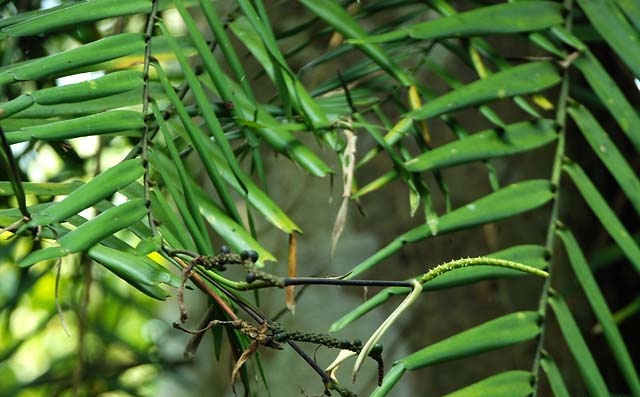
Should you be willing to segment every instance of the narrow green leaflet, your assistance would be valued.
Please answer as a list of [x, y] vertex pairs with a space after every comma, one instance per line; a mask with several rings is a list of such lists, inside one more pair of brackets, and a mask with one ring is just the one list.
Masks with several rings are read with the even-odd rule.
[[237, 191], [244, 195], [247, 201], [262, 214], [263, 214], [268, 221], [288, 234], [294, 231], [302, 231], [283, 211], [276, 203], [249, 178], [244, 181], [244, 188], [240, 183], [226, 164], [219, 148], [209, 139], [201, 139], [199, 135], [201, 132], [196, 130], [185, 112], [181, 117], [185, 127], [188, 133], [191, 126], [195, 129], [190, 132], [189, 137], [194, 136], [197, 140], [195, 146], [201, 156], [207, 156], [202, 159], [205, 167], [210, 167], [212, 172], [218, 174]]
[[559, 369], [556, 364], [552, 357], [547, 353], [543, 351], [540, 361], [541, 366], [545, 373], [555, 397], [571, 397], [565, 385], [561, 375]]
[[[368, 36], [363, 28], [347, 13], [345, 9], [334, 0], [325, 0], [321, 1], [309, 0], [301, 0], [301, 3], [315, 14], [348, 39], [364, 39]], [[399, 82], [405, 86], [413, 85], [413, 81], [412, 77], [396, 64], [394, 61], [379, 45], [370, 43], [357, 43], [358, 48], [381, 67], [395, 77]]]
[[624, 193], [635, 209], [638, 214], [640, 214], [640, 181], [634, 171], [615, 145], [609, 136], [604, 130], [592, 114], [583, 105], [577, 105], [568, 107], [568, 112], [575, 122], [593, 150], [616, 180]]
[[[462, 13], [404, 27], [392, 32], [367, 38], [361, 41], [379, 43], [403, 39], [407, 37], [423, 40], [431, 40], [449, 37], [465, 37], [492, 34], [507, 34], [540, 30], [563, 23], [562, 10], [562, 4], [548, 1], [527, 1], [487, 6]], [[527, 18], [521, 18], [524, 14]]]
[[[221, 160], [219, 164], [215, 164], [209, 151], [205, 150], [206, 145], [212, 147], [216, 146], [205, 133], [198, 128], [188, 113], [185, 106], [179, 98], [160, 64], [156, 63], [152, 65], [156, 71], [172, 105], [173, 105], [186, 132], [190, 141], [201, 160], [209, 178], [216, 190], [225, 208], [235, 219], [239, 221], [240, 217], [234, 202], [228, 189], [222, 178], [219, 170], [225, 162], [224, 156], [221, 155]], [[229, 172], [229, 178], [237, 183], [237, 177], [231, 172]]]
[[531, 372], [520, 370], [513, 370], [504, 372], [490, 377], [448, 394], [442, 397], [484, 397], [488, 396], [497, 397], [522, 397], [529, 396], [533, 391], [531, 384], [532, 375]]
[[173, 247], [181, 247], [194, 252], [198, 251], [190, 235], [184, 232], [184, 226], [178, 217], [175, 210], [171, 207], [167, 200], [159, 190], [153, 190], [151, 198], [151, 209], [155, 219], [160, 221], [159, 228], [164, 239]]
[[70, 70], [111, 60], [138, 52], [142, 52], [144, 48], [143, 35], [138, 33], [123, 33], [118, 35], [105, 38], [96, 41], [73, 49], [24, 63], [1, 71], [0, 76], [0, 84], [5, 84], [17, 81], [33, 80], [61, 73]]
[[222, 22], [222, 18], [220, 18], [211, 2], [204, 0], [199, 0], [199, 4], [204, 15], [216, 39], [218, 46], [221, 50], [227, 63], [228, 63], [235, 76], [236, 80], [239, 81], [246, 96], [253, 101], [255, 100], [251, 86], [241, 62], [240, 58], [236, 52], [230, 39], [226, 32]]
[[559, 83], [561, 79], [555, 66], [551, 62], [539, 61], [520, 65], [501, 71], [452, 91], [428, 102], [423, 106], [408, 113], [407, 117], [419, 120], [426, 119], [466, 107], [485, 103], [493, 100], [540, 92]]
[[[59, 195], [67, 195], [83, 184], [81, 182], [75, 181], [76, 182], [62, 183], [55, 183], [47, 182], [43, 183], [33, 182], [22, 182], [23, 189], [26, 195], [52, 196]], [[0, 196], [12, 196], [14, 193], [10, 182], [0, 181]]]
[[573, 64], [580, 70], [587, 81], [599, 98], [604, 106], [606, 106], [616, 120], [619, 126], [635, 147], [636, 151], [640, 151], [640, 117], [637, 112], [629, 102], [616, 84], [596, 58], [588, 49], [584, 49]]
[[615, 3], [626, 15], [630, 22], [634, 25], [636, 30], [640, 32], [640, 4], [635, 0], [617, 0]]
[[[439, 218], [438, 232], [441, 234], [500, 220], [540, 207], [549, 201], [553, 196], [550, 183], [546, 180], [530, 180], [510, 185], [444, 215]], [[426, 225], [421, 225], [404, 233], [396, 238], [389, 244], [355, 267], [346, 278], [351, 279], [379, 263], [399, 250], [407, 243], [413, 243], [432, 236], [429, 229]]]
[[126, 1], [116, 0], [91, 0], [74, 4], [67, 7], [49, 10], [34, 17], [2, 29], [1, 32], [9, 36], [27, 36], [40, 34], [71, 26], [76, 26], [82, 23], [91, 22], [113, 17], [118, 17], [132, 14], [149, 12], [151, 8], [151, 2], [148, 0], [130, 0]]
[[258, 32], [246, 17], [239, 17], [229, 24], [233, 32], [243, 43], [260, 63], [264, 69], [276, 86], [282, 85], [279, 89], [280, 95], [288, 95], [289, 101], [296, 105], [297, 111], [306, 116], [311, 125], [317, 129], [330, 127], [327, 117], [315, 101], [309, 94], [304, 86], [290, 70], [281, 62], [276, 62], [264, 39]]
[[141, 159], [130, 159], [112, 167], [93, 178], [92, 180], [71, 192], [64, 200], [57, 202], [40, 212], [35, 214], [31, 220], [21, 228], [23, 230], [27, 228], [46, 225], [61, 222], [104, 199], [108, 198], [118, 190], [131, 183], [142, 176], [144, 172]]
[[[488, 266], [472, 266], [445, 273], [423, 285], [423, 292], [449, 288], [466, 285], [483, 280], [497, 278], [524, 276], [528, 273], [502, 267]], [[382, 290], [333, 323], [330, 328], [330, 332], [335, 332], [345, 327], [372, 310], [386, 302], [392, 297], [398, 295], [405, 295], [410, 292], [410, 288], [400, 287], [387, 287]], [[490, 254], [488, 257], [502, 259], [521, 263], [542, 270], [547, 268], [548, 264], [545, 257], [547, 251], [545, 246], [531, 245], [516, 246]]]
[[407, 369], [413, 370], [439, 363], [453, 360], [500, 348], [532, 339], [540, 333], [539, 316], [537, 312], [530, 311], [512, 313], [489, 321], [440, 341], [418, 351], [400, 360]]
[[552, 120], [543, 119], [532, 122], [521, 122], [506, 126], [502, 132], [494, 129], [482, 131], [423, 153], [415, 158], [406, 162], [406, 168], [411, 172], [425, 171], [476, 161], [509, 155], [530, 150], [547, 144], [556, 140], [555, 124]]
[[34, 252], [23, 259], [19, 264], [20, 268], [30, 266], [44, 259], [51, 259], [63, 256], [72, 253], [82, 252], [87, 250], [104, 239], [140, 220], [147, 212], [144, 199], [135, 199], [115, 207], [113, 207], [103, 212], [95, 218], [89, 221], [84, 223], [74, 230], [67, 233], [58, 240], [60, 247], [50, 247]]
[[577, 2], [580, 6], [594, 27], [627, 65], [635, 76], [640, 76], [640, 32], [634, 29], [621, 12], [616, 7], [615, 2], [607, 0], [578, 0]]
[[159, 286], [160, 282], [177, 288], [180, 284], [180, 278], [164, 267], [145, 256], [138, 256], [131, 253], [107, 247], [101, 244], [97, 244], [88, 251], [88, 255], [95, 260], [139, 290], [147, 295], [156, 299], [163, 300], [167, 298], [167, 292]]
[[608, 344], [612, 351], [615, 359], [633, 395], [640, 395], [640, 380], [636, 371], [631, 357], [606, 301], [593, 275], [578, 243], [569, 229], [559, 228], [555, 231], [562, 241], [568, 256], [574, 272], [598, 320]]
[[609, 234], [622, 250], [635, 268], [640, 274], [640, 248], [629, 233], [594, 185], [579, 165], [568, 160], [563, 166], [563, 170], [568, 174], [589, 206], [595, 214]]
[[610, 397], [611, 395], [607, 389], [605, 382], [587, 345], [564, 299], [555, 292], [549, 298], [549, 303], [554, 312], [564, 338], [577, 364], [590, 396], [597, 397]]
[[[34, 104], [45, 105], [53, 105], [67, 103], [83, 102], [89, 100], [113, 95], [139, 88], [143, 85], [142, 73], [134, 70], [128, 70], [111, 73], [93, 80], [57, 87], [47, 88], [20, 95], [20, 96], [6, 103], [0, 105], [0, 118], [8, 117], [15, 113], [25, 110]], [[137, 94], [140, 98], [141, 93]]]
[[94, 135], [98, 135], [119, 132], [130, 130], [139, 130], [144, 127], [144, 121], [140, 112], [128, 110], [115, 110], [107, 112], [67, 120], [59, 121], [31, 127], [24, 127], [19, 130], [5, 133], [10, 144], [34, 140], [61, 140]]
[[[206, 227], [198, 206], [192, 186], [192, 181], [176, 147], [176, 146], [160, 111], [155, 103], [151, 101], [150, 105], [156, 121], [163, 136], [171, 159], [171, 164], [166, 164], [168, 169], [175, 169], [178, 175], [184, 198], [185, 207], [179, 205], [179, 210], [189, 229], [190, 234], [196, 243], [199, 253], [207, 255], [213, 255], [214, 251], [210, 241]], [[175, 188], [177, 184], [171, 183], [172, 178], [170, 180], [166, 174], [162, 176], [168, 188], [175, 187], [171, 189], [174, 199], [178, 194]]]

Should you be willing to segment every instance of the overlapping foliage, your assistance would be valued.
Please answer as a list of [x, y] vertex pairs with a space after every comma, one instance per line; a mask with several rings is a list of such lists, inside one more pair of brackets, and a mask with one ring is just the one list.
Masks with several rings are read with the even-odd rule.
[[[527, 265], [527, 269], [500, 266], [488, 259], [439, 274], [414, 274], [425, 293], [490, 279], [545, 273], [528, 311], [506, 313], [441, 341], [424, 340], [425, 347], [404, 357], [385, 356], [389, 373], [371, 395], [388, 396], [406, 372], [465, 357], [473, 365], [483, 365], [480, 353], [518, 344], [532, 346], [529, 368], [510, 368], [453, 392], [447, 396], [489, 395], [510, 397], [535, 395], [545, 381], [557, 396], [569, 395], [563, 373], [548, 350], [547, 329], [557, 325], [589, 396], [640, 395], [640, 379], [618, 322], [598, 284], [598, 274], [563, 216], [572, 206], [565, 193], [573, 185], [597, 219], [637, 280], [640, 269], [640, 248], [633, 236], [640, 210], [640, 186], [636, 166], [640, 140], [637, 90], [629, 100], [623, 91], [640, 73], [640, 7], [633, 1], [517, 1], [501, 4], [383, 0], [346, 3], [335, 0], [288, 2], [297, 10], [282, 21], [273, 19], [272, 6], [259, 0], [238, 0], [229, 4], [207, 1], [91, 0], [64, 3], [48, 9], [30, 9], [30, 2], [3, 2], [0, 125], [3, 129], [2, 172], [0, 222], [13, 244], [4, 248], [0, 273], [12, 283], [2, 289], [3, 334], [0, 355], [8, 363], [29, 337], [8, 326], [24, 304], [48, 307], [33, 333], [56, 321], [52, 290], [44, 299], [34, 286], [47, 277], [51, 283], [57, 262], [74, 262], [84, 278], [83, 302], [89, 302], [89, 288], [100, 289], [106, 311], [93, 325], [101, 337], [136, 359], [137, 365], [152, 364], [159, 368], [185, 364], [153, 359], [130, 334], [132, 327], [117, 322], [132, 293], [107, 278], [90, 281], [92, 260], [149, 297], [161, 299], [178, 294], [181, 278], [175, 275], [191, 253], [209, 256], [220, 254], [213, 241], [229, 244], [233, 251], [256, 250], [262, 265], [279, 261], [263, 243], [254, 224], [269, 224], [268, 230], [292, 236], [303, 231], [270, 194], [264, 154], [280, 153], [279, 167], [291, 167], [321, 180], [338, 171], [326, 154], [333, 151], [348, 175], [344, 196], [354, 202], [400, 180], [408, 193], [407, 211], [423, 220], [400, 234], [362, 262], [353, 264], [345, 280], [357, 280], [384, 266], [408, 244], [517, 217], [535, 209], [545, 216], [546, 237], [487, 253], [487, 257]], [[83, 355], [75, 365], [73, 348], [61, 354], [38, 378], [22, 384], [14, 366], [1, 364], [0, 387], [13, 393], [29, 387], [50, 396], [67, 390], [94, 395], [111, 390], [145, 395], [145, 385], [103, 380], [84, 350], [82, 336], [75, 347]], [[611, 389], [562, 291], [554, 289], [554, 272], [563, 250], [600, 326], [617, 367], [613, 374], [624, 381], [624, 390]], [[481, 163], [491, 192], [454, 209], [461, 193], [450, 188], [446, 168]], [[222, 272], [197, 268], [202, 287], [245, 316], [247, 282], [227, 279]], [[538, 166], [546, 174], [506, 184], [492, 162], [542, 150], [554, 153]], [[388, 286], [326, 327], [329, 331], [339, 331], [395, 296], [409, 294], [408, 286]], [[29, 181], [25, 172], [40, 151], [56, 151], [68, 164], [48, 180]], [[613, 179], [622, 201], [630, 203], [633, 220], [623, 219], [588, 173], [604, 168]], [[259, 396], [278, 390], [267, 378], [255, 383], [243, 367], [240, 377], [248, 394]], [[97, 136], [100, 148], [93, 161], [80, 158], [70, 141]], [[594, 167], [569, 159], [570, 146], [583, 144], [602, 162]], [[55, 79], [83, 72], [101, 72], [102, 77], [60, 86]], [[321, 42], [325, 50], [298, 69], [291, 60]], [[348, 396], [349, 381], [318, 377], [319, 384]], [[380, 156], [388, 159], [385, 172], [371, 180], [361, 180]], [[250, 340], [238, 330], [230, 330], [228, 343], [246, 351]], [[88, 326], [85, 306], [79, 304], [76, 329], [82, 335]], [[447, 66], [460, 64], [475, 77], [468, 82]], [[611, 56], [627, 74], [613, 77], [607, 70]], [[464, 111], [483, 119], [483, 129], [465, 122]], [[9, 253], [20, 242], [34, 245], [29, 254]], [[117, 364], [104, 370], [121, 373], [131, 361], [114, 359]], [[182, 31], [163, 20], [178, 14]], [[496, 110], [496, 104], [513, 108], [507, 118]], [[111, 148], [121, 148], [114, 161], [103, 154]], [[307, 77], [315, 72], [321, 78], [311, 86]], [[365, 142], [372, 150], [354, 150]], [[438, 80], [439, 90], [425, 76]], [[224, 343], [217, 330], [216, 344]]]

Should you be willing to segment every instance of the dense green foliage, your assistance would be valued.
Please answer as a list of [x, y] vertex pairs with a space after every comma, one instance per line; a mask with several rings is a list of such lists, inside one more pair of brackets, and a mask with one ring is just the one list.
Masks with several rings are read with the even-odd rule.
[[[210, 309], [201, 324], [173, 325], [184, 330], [206, 327], [213, 338], [213, 351], [197, 352], [223, 369], [205, 382], [210, 391], [260, 396], [297, 394], [294, 378], [286, 388], [265, 365], [280, 348], [298, 353], [277, 370], [306, 366], [314, 378], [305, 394], [397, 396], [401, 387], [423, 396], [431, 386], [402, 375], [454, 360], [482, 369], [489, 350], [522, 348], [517, 366], [506, 359], [488, 377], [462, 385], [451, 375], [447, 396], [640, 395], [640, 382], [629, 336], [640, 309], [636, 299], [640, 261], [638, 241], [640, 117], [637, 111], [640, 70], [640, 5], [634, 0], [516, 1], [505, 3], [434, 0], [317, 1], [69, 0], [43, 10], [39, 1], [2, 1], [0, 27], [0, 125], [2, 132], [0, 179], [0, 395], [16, 396], [93, 395], [160, 395], [160, 383], [190, 364], [201, 334], [188, 341], [185, 359], [165, 354], [166, 333], [177, 333], [157, 311], [171, 312], [169, 323], [194, 311], [189, 297], [205, 297]], [[307, 259], [296, 254], [297, 236], [317, 233], [282, 203], [288, 192], [275, 191], [283, 176], [289, 180], [339, 181], [339, 212], [323, 214], [334, 225], [329, 259], [358, 207], [376, 206], [396, 218], [387, 192], [400, 192], [409, 221], [389, 226], [387, 241], [356, 263], [310, 267]], [[446, 340], [425, 337], [405, 351], [393, 349], [403, 319], [411, 314], [412, 328], [428, 327], [431, 320], [417, 305], [440, 290], [464, 289], [499, 278], [502, 287], [526, 279], [518, 303], [464, 330], [452, 326]], [[324, 319], [324, 329], [294, 330], [273, 320], [284, 299], [270, 290], [287, 289], [286, 305], [294, 311], [293, 285], [316, 284], [367, 286], [373, 294], [357, 306], [341, 305], [341, 318]], [[407, 251], [449, 235], [451, 239], [485, 235], [487, 243], [466, 260], [456, 251], [429, 269], [397, 266]], [[335, 354], [342, 348], [359, 354], [352, 377], [363, 360], [368, 362], [353, 385], [349, 374], [322, 371], [332, 360], [315, 356], [311, 342]], [[388, 313], [382, 305], [397, 295], [405, 300], [378, 325], [362, 317], [369, 312]], [[349, 331], [357, 323], [369, 326], [368, 341]], [[585, 227], [603, 229], [595, 251], [590, 238]], [[516, 237], [495, 241], [496, 224]], [[364, 221], [383, 229], [387, 220], [368, 217]], [[623, 288], [612, 288], [611, 276], [628, 280]], [[288, 256], [273, 240], [289, 239]], [[464, 307], [446, 310], [474, 312], [473, 298]], [[297, 326], [306, 324], [305, 312], [297, 312]], [[386, 374], [376, 386], [375, 365]]]

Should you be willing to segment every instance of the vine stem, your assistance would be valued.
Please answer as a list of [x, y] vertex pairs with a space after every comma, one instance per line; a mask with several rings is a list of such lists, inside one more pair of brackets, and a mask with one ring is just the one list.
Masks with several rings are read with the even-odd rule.
[[[539, 378], [539, 374], [546, 335], [546, 328], [544, 323], [548, 304], [548, 299], [551, 287], [551, 281], [553, 257], [553, 253], [555, 242], [555, 236], [558, 223], [559, 208], [560, 202], [560, 184], [562, 173], [562, 167], [565, 155], [566, 135], [566, 113], [567, 103], [569, 99], [569, 66], [564, 71], [562, 84], [558, 99], [558, 109], [556, 115], [556, 122], [558, 126], [558, 139], [551, 178], [552, 185], [555, 190], [555, 195], [550, 215], [545, 245], [549, 256], [547, 270], [550, 276], [545, 281], [543, 285], [539, 301], [538, 312], [540, 316], [541, 328], [537, 343], [532, 369], [533, 376], [531, 397], [538, 396]], [[571, 13], [569, 13], [565, 24], [565, 29], [570, 30], [572, 25], [572, 20]], [[572, 9], [572, 0], [565, 0], [565, 7], [568, 11]]]
[[148, 221], [151, 233], [154, 237], [157, 233], [156, 227], [151, 210], [150, 191], [151, 182], [150, 177], [148, 157], [149, 137], [150, 130], [149, 125], [151, 118], [148, 112], [150, 99], [149, 72], [151, 57], [151, 40], [156, 18], [158, 6], [158, 0], [152, 0], [152, 6], [147, 21], [144, 38], [145, 42], [145, 48], [143, 70], [143, 76], [144, 82], [143, 86], [142, 113], [145, 120], [145, 124], [143, 130], [141, 154], [145, 171], [143, 180], [144, 190], [144, 197], [147, 207]]

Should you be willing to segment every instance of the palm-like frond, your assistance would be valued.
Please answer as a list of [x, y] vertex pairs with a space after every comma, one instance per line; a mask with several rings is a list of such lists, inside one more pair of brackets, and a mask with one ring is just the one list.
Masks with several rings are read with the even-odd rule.
[[[350, 269], [344, 283], [381, 269], [407, 245], [517, 217], [533, 210], [545, 219], [546, 239], [534, 239], [486, 253], [486, 257], [521, 263], [550, 277], [541, 282], [528, 310], [503, 314], [437, 342], [424, 340], [425, 347], [407, 355], [385, 357], [394, 363], [372, 396], [391, 395], [405, 372], [463, 358], [482, 366], [480, 353], [514, 345], [533, 345], [529, 368], [510, 368], [446, 395], [535, 396], [544, 378], [556, 395], [568, 395], [565, 375], [555, 362], [547, 330], [557, 323], [589, 395], [603, 396], [626, 391], [610, 389], [566, 299], [568, 292], [555, 282], [561, 246], [604, 334], [628, 393], [640, 396], [640, 381], [628, 347], [580, 243], [571, 230], [567, 189], [572, 183], [634, 271], [640, 272], [640, 248], [634, 236], [637, 221], [627, 221], [590, 173], [605, 169], [636, 219], [640, 209], [640, 183], [634, 167], [640, 147], [640, 116], [619, 83], [633, 78], [612, 76], [598, 55], [604, 43], [625, 72], [640, 77], [640, 10], [632, 1], [520, 1], [494, 5], [475, 4], [465, 12], [454, 2], [431, 0], [424, 2], [381, 0], [348, 5], [332, 0], [293, 3], [306, 17], [280, 21], [271, 16], [283, 4], [266, 5], [260, 0], [238, 0], [224, 13], [208, 0], [147, 1], [88, 0], [80, 3], [66, 2], [48, 10], [16, 10], [13, 3], [5, 4], [0, 30], [2, 50], [0, 122], [4, 132], [2, 196], [15, 196], [20, 208], [0, 209], [0, 225], [18, 236], [48, 240], [54, 244], [13, 260], [20, 266], [19, 285], [1, 308], [13, 313], [21, 295], [49, 271], [53, 260], [83, 253], [148, 296], [163, 300], [168, 292], [162, 285], [181, 286], [170, 266], [182, 270], [189, 258], [220, 255], [213, 241], [225, 241], [235, 251], [256, 250], [260, 267], [278, 260], [261, 233], [295, 234], [304, 231], [270, 191], [265, 154], [280, 154], [279, 166], [290, 166], [317, 179], [336, 173], [327, 151], [346, 162], [344, 129], [358, 134], [369, 150], [357, 150], [354, 179], [343, 194], [355, 201], [375, 196], [398, 180], [408, 193], [407, 212], [423, 211], [422, 219]], [[85, 181], [28, 181], [15, 164], [25, 167], [31, 154], [46, 146], [75, 153], [65, 140], [98, 136], [103, 149], [125, 146], [116, 162]], [[527, 275], [516, 268], [468, 265], [431, 279], [414, 274], [426, 294], [483, 280]], [[236, 307], [259, 319], [241, 292], [257, 285], [229, 279], [217, 270], [198, 268], [199, 286], [217, 299], [217, 308]], [[454, 208], [463, 195], [453, 187], [447, 170], [480, 162], [491, 192]], [[406, 284], [387, 287], [327, 327], [332, 332], [346, 328], [393, 297], [411, 292]], [[534, 176], [514, 181], [502, 176], [493, 164], [547, 150]], [[228, 331], [234, 356], [250, 350], [251, 339], [237, 329]], [[588, 148], [602, 163], [594, 166], [568, 158], [577, 144]], [[54, 79], [82, 72], [99, 72], [102, 76], [70, 85], [57, 85]], [[0, 356], [8, 357], [26, 340], [11, 335]], [[249, 393], [264, 396], [244, 369], [239, 373]], [[319, 372], [326, 387], [348, 396], [342, 384]], [[169, 9], [179, 16], [182, 33], [161, 16]], [[269, 286], [270, 276], [253, 267], [249, 274]], [[28, 149], [14, 159], [8, 145], [25, 143]], [[89, 208], [101, 213], [90, 220], [80, 214]], [[482, 126], [470, 125], [464, 115], [472, 113]], [[234, 317], [222, 310], [214, 320], [226, 321]], [[499, 44], [519, 47], [514, 57]], [[217, 356], [223, 340], [215, 329]], [[42, 38], [32, 49], [25, 39]], [[108, 293], [117, 296], [117, 288], [104, 284]], [[327, 47], [314, 56], [314, 43]], [[269, 380], [255, 359], [264, 384]], [[125, 22], [145, 20], [141, 28]], [[466, 77], [450, 65], [466, 68]], [[506, 116], [495, 104], [511, 109]], [[75, 176], [87, 174], [75, 166]], [[51, 196], [66, 196], [53, 203]]]

